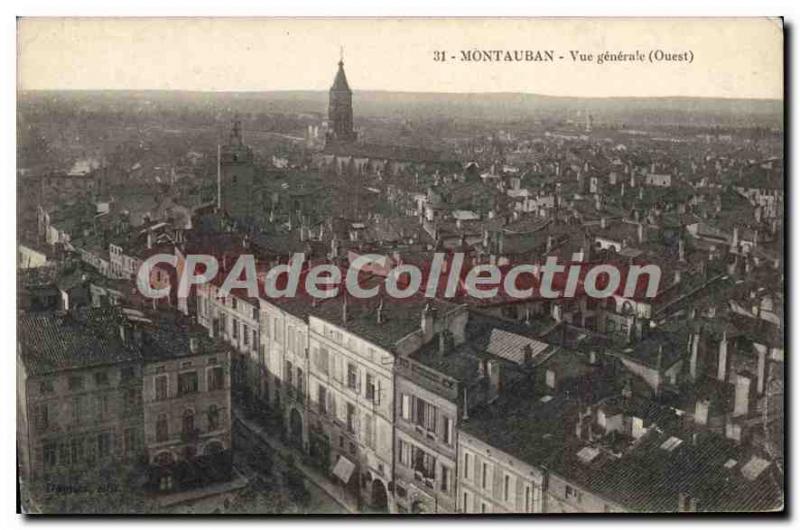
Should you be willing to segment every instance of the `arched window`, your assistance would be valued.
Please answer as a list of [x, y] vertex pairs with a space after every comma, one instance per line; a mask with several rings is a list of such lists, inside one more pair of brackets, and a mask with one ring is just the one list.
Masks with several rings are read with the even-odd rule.
[[166, 414], [160, 414], [157, 419], [156, 426], [156, 440], [159, 442], [165, 441], [169, 438], [169, 433], [168, 420]]
[[183, 415], [183, 433], [188, 435], [193, 433], [194, 429], [194, 411], [190, 409], [186, 409]]
[[219, 427], [219, 408], [214, 404], [209, 406], [207, 414], [208, 424], [208, 431], [216, 431]]

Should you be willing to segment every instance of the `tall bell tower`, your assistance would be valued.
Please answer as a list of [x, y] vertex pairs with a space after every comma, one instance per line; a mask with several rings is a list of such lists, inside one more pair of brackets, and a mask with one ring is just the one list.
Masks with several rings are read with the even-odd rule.
[[244, 141], [241, 121], [237, 118], [234, 123], [227, 142], [218, 147], [218, 200], [217, 205], [220, 210], [233, 217], [240, 218], [248, 218], [254, 211], [254, 196], [255, 172], [254, 159], [252, 150]]
[[343, 55], [340, 51], [340, 60], [338, 63], [338, 70], [329, 92], [329, 103], [328, 116], [329, 124], [327, 140], [339, 143], [346, 143], [356, 141], [356, 135], [353, 126], [352, 92], [348, 84], [344, 69]]

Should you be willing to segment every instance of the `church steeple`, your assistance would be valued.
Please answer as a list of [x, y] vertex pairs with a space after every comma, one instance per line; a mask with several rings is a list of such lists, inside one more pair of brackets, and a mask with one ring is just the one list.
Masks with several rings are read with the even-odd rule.
[[352, 93], [348, 83], [344, 69], [343, 57], [340, 50], [340, 60], [338, 63], [338, 69], [333, 83], [329, 92], [329, 110], [328, 114], [329, 124], [328, 140], [336, 142], [352, 142], [357, 138], [353, 128]]
[[341, 59], [338, 63], [338, 70], [332, 86], [330, 91], [344, 91], [352, 93], [350, 90], [346, 77], [344, 69], [344, 64]]

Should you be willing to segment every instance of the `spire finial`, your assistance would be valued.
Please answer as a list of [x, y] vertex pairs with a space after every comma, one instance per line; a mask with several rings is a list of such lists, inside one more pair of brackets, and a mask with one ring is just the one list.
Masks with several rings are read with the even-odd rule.
[[343, 47], [344, 46], [340, 45], [340, 59], [339, 64], [343, 64]]

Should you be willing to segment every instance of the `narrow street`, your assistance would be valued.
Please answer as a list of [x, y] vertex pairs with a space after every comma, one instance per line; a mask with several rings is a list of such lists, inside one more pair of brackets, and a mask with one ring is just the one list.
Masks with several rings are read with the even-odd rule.
[[[270, 495], [276, 502], [289, 504], [294, 506], [281, 506], [281, 512], [286, 513], [339, 514], [353, 513], [355, 506], [348, 506], [337, 499], [335, 487], [328, 480], [301, 463], [301, 455], [267, 434], [255, 422], [245, 419], [236, 412], [233, 429], [235, 453], [234, 465], [239, 472], [251, 479], [252, 487]], [[290, 471], [289, 464], [290, 459], [294, 461], [296, 472], [300, 472], [308, 494], [303, 503], [291, 499], [291, 489], [288, 483]], [[253, 506], [254, 514], [259, 510], [259, 506]]]

